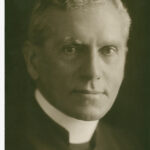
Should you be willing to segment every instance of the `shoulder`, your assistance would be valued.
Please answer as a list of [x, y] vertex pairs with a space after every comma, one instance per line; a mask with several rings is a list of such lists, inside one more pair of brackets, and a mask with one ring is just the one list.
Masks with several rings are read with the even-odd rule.
[[137, 135], [135, 135], [130, 131], [129, 130], [114, 126], [105, 122], [101, 122], [99, 125], [98, 129], [99, 135], [99, 141], [103, 141], [102, 144], [103, 146], [104, 144], [105, 149], [109, 149], [109, 148], [117, 150], [141, 150], [143, 149], [140, 143], [140, 142], [136, 136]]

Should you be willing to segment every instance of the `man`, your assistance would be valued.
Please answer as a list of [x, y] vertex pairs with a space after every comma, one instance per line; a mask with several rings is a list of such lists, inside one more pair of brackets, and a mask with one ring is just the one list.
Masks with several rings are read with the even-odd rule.
[[116, 98], [124, 76], [124, 71], [126, 55], [128, 50], [127, 45], [129, 34], [130, 22], [130, 18], [126, 10], [120, 0], [68, 0], [64, 1], [46, 0], [41, 0], [36, 5], [33, 10], [29, 27], [29, 32], [28, 39], [25, 43], [23, 51], [29, 74], [36, 83], [35, 98], [32, 99], [26, 109], [26, 121], [20, 131], [19, 135], [16, 135], [16, 140], [13, 144], [15, 148], [13, 149], [52, 150], [134, 150], [139, 148], [132, 138], [127, 134], [101, 122], [101, 118], [110, 110]]

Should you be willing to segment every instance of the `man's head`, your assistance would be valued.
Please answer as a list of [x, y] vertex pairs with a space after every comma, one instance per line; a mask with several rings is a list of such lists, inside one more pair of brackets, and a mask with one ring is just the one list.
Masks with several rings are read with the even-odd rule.
[[24, 53], [28, 70], [31, 76], [36, 82], [37, 86], [48, 101], [58, 109], [67, 114], [78, 119], [85, 120], [97, 120], [104, 116], [111, 108], [115, 100], [124, 76], [124, 68], [127, 49], [127, 45], [130, 23], [130, 19], [127, 12], [119, 0], [66, 0], [65, 2], [57, 1], [52, 2], [47, 0], [47, 3], [41, 2], [35, 8], [32, 15], [29, 32], [29, 39], [24, 48]]

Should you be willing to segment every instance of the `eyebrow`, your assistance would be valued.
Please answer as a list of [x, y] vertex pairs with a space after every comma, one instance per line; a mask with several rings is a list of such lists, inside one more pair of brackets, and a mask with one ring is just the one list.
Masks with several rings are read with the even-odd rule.
[[126, 43], [127, 42], [123, 42], [120, 40], [108, 39], [110, 40], [105, 40], [101, 43], [102, 42], [98, 43], [97, 44], [98, 47], [108, 45], [115, 45], [119, 47], [123, 46], [127, 46]]
[[[108, 45], [112, 45], [110, 46], [115, 45], [117, 46], [120, 47], [122, 46], [123, 43], [123, 47], [124, 46], [127, 46], [125, 42], [124, 45], [123, 42], [121, 45], [121, 41], [117, 41], [117, 40], [112, 39], [110, 40], [106, 40], [101, 43], [97, 43], [97, 44], [98, 47], [102, 47]], [[64, 43], [67, 44], [73, 44], [84, 45], [88, 45], [86, 44], [80, 40], [78, 39], [76, 39], [70, 36], [66, 36], [64, 39]]]
[[64, 39], [65, 44], [66, 43], [70, 43], [83, 44], [83, 42], [77, 39], [74, 39], [74, 38], [70, 36], [66, 36]]

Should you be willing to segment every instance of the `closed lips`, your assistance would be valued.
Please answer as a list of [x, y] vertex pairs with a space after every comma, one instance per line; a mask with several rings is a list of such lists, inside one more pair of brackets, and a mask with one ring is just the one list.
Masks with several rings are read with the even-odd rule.
[[104, 94], [104, 92], [92, 90], [73, 90], [73, 93], [80, 94]]

